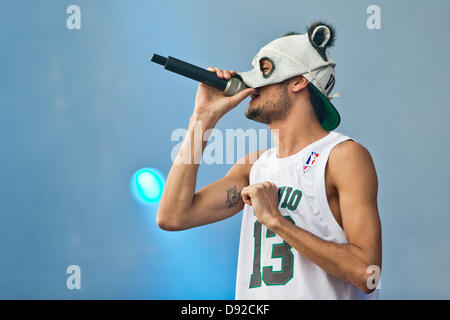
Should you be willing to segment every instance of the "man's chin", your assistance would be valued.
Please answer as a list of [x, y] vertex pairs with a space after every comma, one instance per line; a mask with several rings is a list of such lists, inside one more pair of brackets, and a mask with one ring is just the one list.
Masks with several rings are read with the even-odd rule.
[[245, 112], [245, 116], [249, 119], [251, 120], [255, 120], [258, 116], [260, 113], [260, 112], [259, 108], [254, 108], [256, 107], [249, 106]]
[[260, 108], [249, 107], [246, 111], [245, 114], [246, 117], [251, 120], [262, 123], [269, 124], [270, 122], [269, 120], [262, 116]]

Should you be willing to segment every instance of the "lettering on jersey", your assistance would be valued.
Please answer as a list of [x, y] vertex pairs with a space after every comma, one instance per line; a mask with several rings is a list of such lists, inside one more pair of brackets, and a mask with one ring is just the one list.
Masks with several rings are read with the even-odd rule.
[[298, 189], [295, 189], [292, 187], [283, 186], [279, 188], [278, 195], [278, 204], [281, 208], [285, 208], [291, 211], [295, 211], [297, 208], [302, 196], [302, 192]]
[[319, 155], [319, 154], [315, 152], [311, 152], [307, 160], [303, 165], [303, 172], [306, 174], [307, 171], [312, 167]]

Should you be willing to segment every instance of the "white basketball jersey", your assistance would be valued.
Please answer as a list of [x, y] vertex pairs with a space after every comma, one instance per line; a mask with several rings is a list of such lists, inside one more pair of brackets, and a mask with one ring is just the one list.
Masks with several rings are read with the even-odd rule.
[[[372, 295], [366, 295], [351, 284], [331, 275], [303, 256], [276, 234], [257, 221], [251, 206], [246, 204], [243, 213], [240, 239], [236, 289], [236, 299], [375, 299], [376, 289]], [[300, 228], [309, 232], [324, 240], [336, 243], [347, 243], [346, 235], [335, 219], [328, 205], [325, 186], [325, 168], [330, 152], [337, 144], [352, 138], [333, 131], [326, 136], [307, 146], [297, 153], [285, 158], [277, 158], [276, 148], [272, 148], [263, 153], [251, 168], [249, 181], [250, 185], [266, 181], [270, 181], [279, 187], [279, 209], [282, 215]]]

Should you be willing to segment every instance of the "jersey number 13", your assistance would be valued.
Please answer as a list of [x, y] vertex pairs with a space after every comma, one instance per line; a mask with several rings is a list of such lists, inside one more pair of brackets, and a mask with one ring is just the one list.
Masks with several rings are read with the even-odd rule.
[[[291, 250], [291, 246], [283, 240], [283, 243], [277, 243], [272, 245], [272, 258], [281, 258], [281, 271], [274, 271], [272, 266], [264, 266], [261, 273], [261, 252], [262, 230], [262, 225], [260, 222], [256, 221], [254, 225], [254, 247], [253, 270], [253, 274], [251, 275], [249, 288], [261, 287], [262, 281], [267, 285], [284, 285], [289, 282], [293, 275], [293, 264], [294, 258]], [[267, 229], [266, 238], [274, 237], [275, 233], [269, 229]], [[288, 216], [284, 217], [294, 223], [293, 219]]]

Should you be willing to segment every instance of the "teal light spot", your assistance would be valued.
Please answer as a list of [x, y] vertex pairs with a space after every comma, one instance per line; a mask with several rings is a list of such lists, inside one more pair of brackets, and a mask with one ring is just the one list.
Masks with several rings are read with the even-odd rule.
[[161, 197], [163, 190], [165, 182], [165, 178], [163, 174], [158, 170], [153, 168], [144, 168], [137, 171], [132, 177], [130, 185], [132, 194], [136, 200], [143, 204], [149, 205], [158, 203]]

